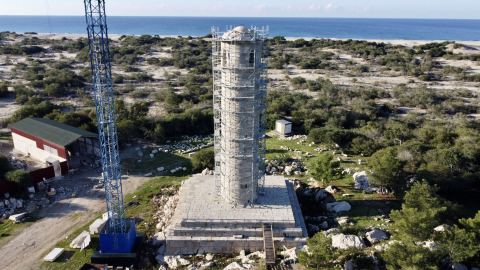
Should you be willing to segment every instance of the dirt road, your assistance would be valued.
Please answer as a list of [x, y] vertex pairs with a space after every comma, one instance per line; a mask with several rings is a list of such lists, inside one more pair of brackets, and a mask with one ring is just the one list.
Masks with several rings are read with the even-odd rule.
[[[91, 190], [95, 180], [100, 179], [100, 174], [95, 170], [91, 170], [75, 175], [69, 180], [63, 180], [51, 185], [54, 186], [70, 187], [75, 186], [79, 192], [79, 198], [70, 198], [66, 197], [60, 200], [56, 203], [48, 206], [41, 210], [37, 216], [41, 219], [22, 231], [22, 232], [0, 248], [0, 269], [35, 269], [41, 262], [45, 253], [53, 248], [56, 243], [100, 214], [105, 211], [106, 208], [103, 190], [98, 190], [88, 196], [87, 191]], [[141, 185], [149, 179], [144, 177], [131, 176], [123, 182], [123, 186], [124, 194], [132, 193]]]

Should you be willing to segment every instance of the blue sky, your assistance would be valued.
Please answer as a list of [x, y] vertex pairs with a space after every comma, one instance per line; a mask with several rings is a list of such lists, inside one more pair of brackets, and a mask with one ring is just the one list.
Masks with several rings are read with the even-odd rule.
[[[338, 17], [361, 18], [435, 18], [458, 19], [480, 19], [480, 0], [343, 0], [310, 1], [306, 0], [249, 0], [237, 1], [203, 0], [179, 0], [175, 1], [143, 0], [109, 0], [106, 5], [108, 15], [127, 16], [200, 16], [241, 17]], [[50, 15], [83, 15], [83, 0], [0, 0], [0, 15], [47, 15], [47, 3], [48, 3]]]

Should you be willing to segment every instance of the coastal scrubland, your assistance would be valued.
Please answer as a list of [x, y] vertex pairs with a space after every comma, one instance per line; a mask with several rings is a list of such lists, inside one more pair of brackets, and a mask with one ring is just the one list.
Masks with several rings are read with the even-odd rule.
[[[341, 149], [354, 162], [359, 158], [364, 159], [360, 169], [367, 170], [378, 186], [391, 190], [388, 196], [374, 199], [392, 201], [393, 207], [387, 207], [392, 225], [388, 229], [391, 235], [390, 248], [372, 249], [377, 267], [392, 269], [438, 269], [446, 264], [461, 263], [471, 267], [480, 265], [480, 219], [478, 198], [480, 194], [480, 105], [478, 96], [480, 87], [480, 42], [426, 41], [378, 41], [315, 39], [292, 39], [274, 36], [268, 40], [269, 50], [267, 129], [274, 129], [275, 120], [291, 119], [296, 133], [308, 135], [308, 143], [316, 146], [297, 146], [311, 152], [317, 147]], [[121, 146], [136, 140], [150, 141], [162, 144], [171, 139], [185, 135], [205, 135], [213, 133], [211, 44], [210, 37], [112, 36], [109, 40], [119, 139]], [[0, 32], [0, 123], [3, 128], [26, 117], [44, 117], [96, 133], [96, 122], [87, 38], [80, 35], [43, 35]], [[369, 269], [373, 257], [361, 250], [343, 252], [333, 249], [313, 248], [314, 255], [303, 254], [299, 260], [309, 268], [328, 268], [351, 259], [359, 269]], [[358, 224], [345, 229], [345, 233], [365, 235], [358, 225], [372, 225], [367, 202], [363, 207], [360, 201], [371, 198], [358, 194], [357, 201], [359, 208], [351, 218]], [[282, 152], [280, 146], [291, 143], [272, 138], [267, 141], [269, 159], [293, 159], [287, 151]], [[331, 246], [331, 241], [320, 232], [309, 240], [309, 246]], [[343, 177], [320, 184], [350, 187], [351, 178]], [[308, 167], [313, 169], [325, 155], [307, 158]], [[449, 223], [443, 233], [434, 232], [434, 227]], [[438, 246], [425, 248], [424, 242], [433, 241]], [[309, 176], [298, 176], [306, 184]], [[360, 167], [346, 164], [341, 167]]]

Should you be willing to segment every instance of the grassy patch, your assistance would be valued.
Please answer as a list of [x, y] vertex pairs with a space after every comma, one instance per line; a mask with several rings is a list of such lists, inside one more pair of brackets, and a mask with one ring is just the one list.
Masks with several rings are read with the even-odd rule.
[[27, 220], [27, 221], [22, 223], [16, 224], [14, 224], [14, 222], [10, 220], [0, 220], [0, 247], [4, 245], [14, 237], [20, 233], [26, 228], [27, 228], [37, 221], [38, 221], [38, 218], [33, 215], [31, 215]]
[[0, 133], [0, 140], [7, 140], [12, 141], [12, 136], [13, 135], [9, 134]]
[[[163, 174], [164, 175], [169, 173], [169, 171], [179, 166], [191, 168], [191, 162], [187, 155], [174, 154], [161, 152], [155, 153], [153, 158], [150, 157], [150, 153], [151, 153], [153, 149], [149, 148], [145, 150], [141, 149], [144, 155], [143, 157], [138, 156], [131, 158], [122, 159], [121, 163], [123, 171], [129, 170], [131, 174], [144, 174], [152, 172], [159, 175]], [[164, 167], [165, 171], [160, 173], [155, 170], [159, 167]], [[139, 159], [142, 162], [138, 162]]]
[[[172, 186], [179, 187], [182, 181], [188, 178], [189, 175], [185, 173], [184, 175], [174, 176], [162, 176], [154, 178], [150, 180], [139, 188], [135, 193], [127, 195], [124, 199], [125, 207], [125, 212], [127, 217], [137, 218], [137, 230], [146, 232], [149, 236], [154, 233], [156, 222], [152, 217], [156, 210], [156, 206], [151, 201], [154, 196], [162, 194], [161, 190]], [[130, 202], [137, 202], [141, 204], [128, 206]], [[180, 174], [183, 172], [179, 172], [176, 174]], [[172, 194], [164, 194], [168, 196]]]
[[[74, 270], [79, 269], [83, 264], [88, 263], [99, 242], [99, 235], [91, 235], [91, 242], [89, 246], [82, 251], [79, 249], [74, 249], [69, 247], [72, 240], [76, 237], [83, 231], [89, 231], [89, 227], [92, 222], [97, 219], [102, 217], [99, 215], [87, 223], [82, 227], [76, 230], [72, 233], [66, 238], [55, 244], [55, 248], [64, 248], [65, 250], [63, 254], [54, 262], [42, 262], [38, 269], [45, 270], [64, 270], [70, 269]], [[50, 250], [43, 254], [41, 258], [45, 257], [51, 250]], [[76, 217], [75, 215], [71, 217], [75, 219], [79, 217]]]

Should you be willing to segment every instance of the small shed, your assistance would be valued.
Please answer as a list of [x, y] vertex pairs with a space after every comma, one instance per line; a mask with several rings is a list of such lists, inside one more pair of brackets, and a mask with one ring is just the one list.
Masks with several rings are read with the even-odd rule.
[[284, 135], [290, 134], [292, 131], [292, 123], [286, 120], [277, 120], [275, 129], [277, 133]]

